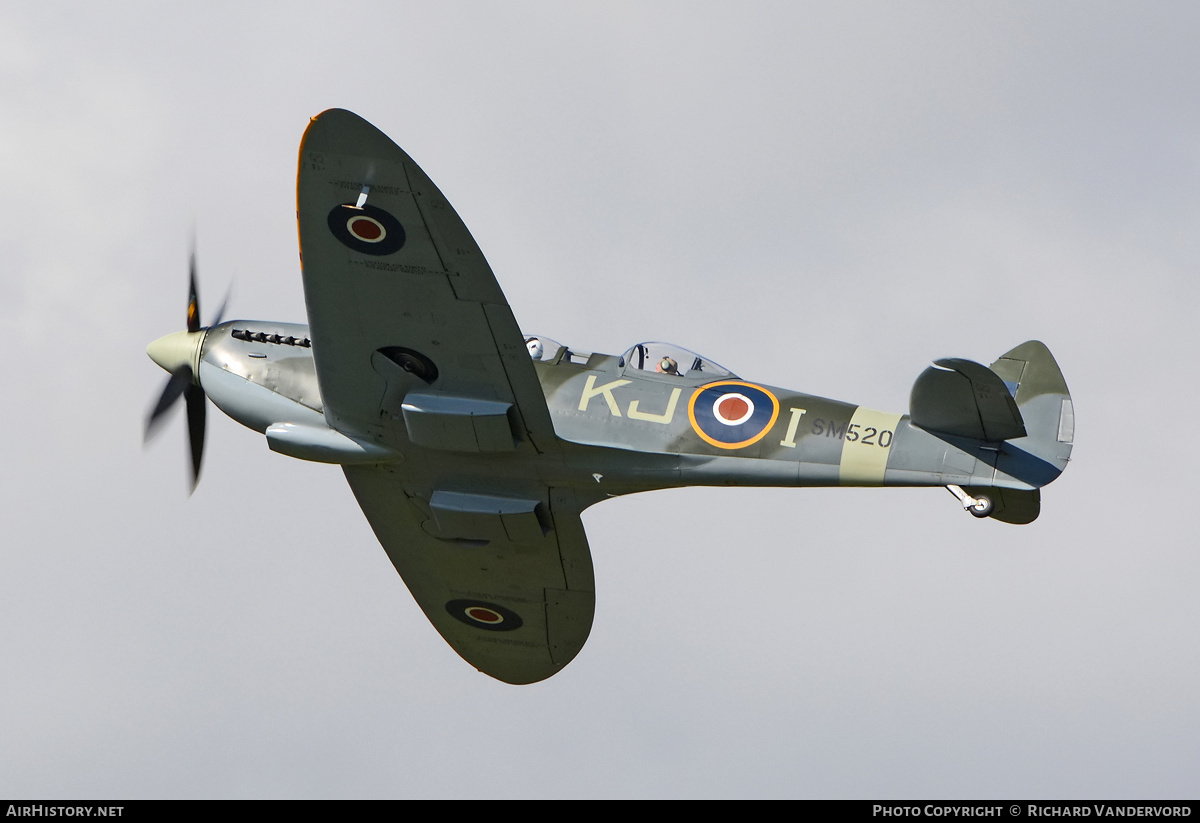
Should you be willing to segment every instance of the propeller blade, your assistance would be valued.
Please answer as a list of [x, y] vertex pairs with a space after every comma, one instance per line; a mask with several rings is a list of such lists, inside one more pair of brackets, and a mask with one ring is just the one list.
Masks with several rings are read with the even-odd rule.
[[187, 329], [190, 333], [200, 330], [200, 310], [198, 298], [197, 279], [197, 266], [195, 249], [193, 245], [189, 263], [189, 299], [187, 313]]
[[184, 392], [188, 387], [192, 386], [192, 369], [185, 365], [173, 372], [169, 378], [154, 408], [149, 415], [146, 422], [144, 439], [149, 440], [157, 431], [165, 414]]
[[[145, 433], [146, 440], [156, 433], [167, 411], [183, 396], [186, 402], [193, 493], [198, 483], [203, 456], [206, 420], [206, 396], [191, 365], [174, 366], [181, 361], [197, 362], [203, 337], [185, 337], [181, 331], [152, 342], [146, 349], [153, 361], [165, 368], [174, 368], [154, 408], [147, 418]], [[198, 269], [194, 235], [189, 260], [189, 292], [186, 327], [189, 333], [197, 333], [220, 323], [231, 295], [232, 287], [228, 290], [215, 318], [209, 327], [202, 327], [198, 291]]]
[[203, 390], [197, 385], [189, 383], [186, 389], [186, 401], [189, 439], [192, 462], [192, 491], [194, 491], [198, 483], [202, 459], [204, 443], [206, 414], [206, 399]]

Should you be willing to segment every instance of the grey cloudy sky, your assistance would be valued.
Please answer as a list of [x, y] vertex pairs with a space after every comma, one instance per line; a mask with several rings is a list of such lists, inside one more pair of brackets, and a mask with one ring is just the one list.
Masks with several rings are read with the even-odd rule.
[[[1200, 163], [1200, 9], [1191, 3], [437, 3], [212, 3], [203, 5], [45, 3], [0, 8], [0, 376], [5, 393], [0, 501], [0, 797], [470, 796], [1193, 797], [1200, 793], [1200, 613], [1194, 496], [1200, 455], [1195, 361]], [[406, 148], [453, 202], [487, 255], [524, 328], [587, 349], [616, 352], [646, 338], [678, 341], [750, 378], [888, 410], [906, 410], [910, 383], [933, 357], [960, 356], [987, 362], [1024, 339], [1041, 338], [1053, 349], [1076, 399], [1075, 463], [1043, 496], [1043, 516], [1027, 528], [973, 520], [942, 490], [681, 490], [610, 501], [587, 512], [599, 603], [590, 642], [567, 670], [540, 685], [512, 688], [475, 673], [440, 640], [387, 562], [337, 469], [270, 454], [262, 438], [213, 412], [201, 488], [188, 498], [181, 419], [143, 451], [143, 416], [165, 377], [144, 355], [145, 342], [183, 326], [189, 232], [196, 226], [206, 312], [234, 285], [229, 316], [304, 321], [294, 219], [295, 154], [308, 117], [335, 105], [361, 113]]]

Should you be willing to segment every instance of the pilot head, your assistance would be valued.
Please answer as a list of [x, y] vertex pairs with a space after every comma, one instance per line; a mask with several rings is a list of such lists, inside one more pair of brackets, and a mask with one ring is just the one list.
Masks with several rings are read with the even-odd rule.
[[661, 373], [675, 375], [679, 374], [677, 363], [675, 360], [669, 357], [663, 357], [658, 366], [657, 371]]
[[526, 342], [529, 353], [533, 360], [541, 360], [544, 353], [544, 348], [542, 343], [538, 337], [531, 337]]

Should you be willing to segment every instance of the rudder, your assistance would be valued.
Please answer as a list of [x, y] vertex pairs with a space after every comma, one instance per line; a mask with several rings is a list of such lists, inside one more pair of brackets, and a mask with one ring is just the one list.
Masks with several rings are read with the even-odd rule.
[[1026, 426], [1030, 445], [1040, 457], [1054, 461], [1061, 472], [1069, 459], [1073, 444], [1074, 428], [1074, 416], [1071, 396], [1060, 369], [1049, 349], [1039, 341], [1027, 341], [1004, 354], [989, 367], [1002, 379], [1012, 394]]

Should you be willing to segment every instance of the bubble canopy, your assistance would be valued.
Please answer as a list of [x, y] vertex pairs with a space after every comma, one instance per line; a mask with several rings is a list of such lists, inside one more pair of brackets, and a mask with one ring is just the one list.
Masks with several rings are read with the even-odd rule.
[[633, 370], [666, 375], [708, 379], [737, 377], [732, 372], [716, 363], [694, 352], [674, 344], [661, 342], [642, 342], [627, 350], [621, 359], [621, 365], [627, 370]]

